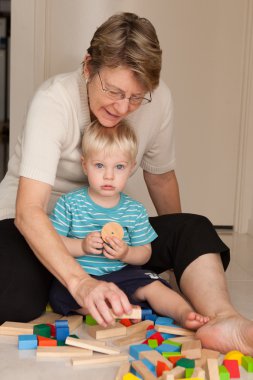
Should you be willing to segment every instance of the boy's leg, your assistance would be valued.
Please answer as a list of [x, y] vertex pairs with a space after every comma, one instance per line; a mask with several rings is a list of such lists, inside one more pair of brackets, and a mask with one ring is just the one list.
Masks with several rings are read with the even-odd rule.
[[186, 328], [196, 330], [210, 319], [208, 318], [196, 313], [183, 297], [159, 281], [155, 281], [147, 285], [139, 288], [135, 292], [133, 296], [138, 301], [147, 301], [150, 305], [154, 311], [161, 315], [168, 316], [175, 320], [177, 323]]

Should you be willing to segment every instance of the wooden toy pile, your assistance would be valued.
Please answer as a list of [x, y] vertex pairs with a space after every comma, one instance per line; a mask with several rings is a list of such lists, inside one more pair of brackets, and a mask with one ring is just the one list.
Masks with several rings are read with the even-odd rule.
[[[114, 362], [121, 363], [114, 380], [130, 380], [139, 379], [150, 380], [157, 379], [164, 380], [185, 379], [196, 380], [200, 379], [215, 380], [228, 380], [232, 378], [241, 378], [241, 368], [248, 373], [253, 373], [253, 358], [242, 354], [238, 351], [232, 351], [223, 356], [219, 352], [203, 348], [200, 341], [196, 338], [194, 332], [175, 325], [171, 318], [157, 316], [153, 314], [152, 310], [135, 308], [130, 316], [123, 315], [121, 319], [112, 326], [105, 328], [98, 325], [91, 316], [86, 316], [85, 332], [89, 334], [90, 339], [81, 339], [77, 336], [72, 334], [77, 328], [83, 324], [83, 317], [79, 315], [63, 317], [53, 313], [47, 313], [40, 318], [29, 323], [6, 322], [0, 326], [0, 335], [16, 335], [18, 339], [18, 346], [19, 350], [36, 349], [36, 357], [51, 358], [63, 357], [70, 358], [73, 366], [93, 366], [104, 363], [110, 365]], [[141, 319], [139, 323], [132, 324], [131, 319]]]

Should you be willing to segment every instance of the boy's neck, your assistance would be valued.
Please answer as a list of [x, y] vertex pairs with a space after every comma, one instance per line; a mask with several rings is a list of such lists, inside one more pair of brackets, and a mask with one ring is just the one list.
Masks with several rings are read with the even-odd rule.
[[88, 189], [88, 193], [93, 202], [98, 205], [105, 208], [111, 208], [116, 207], [120, 200], [120, 195], [119, 193], [116, 195], [112, 197], [104, 197], [99, 195], [92, 191], [92, 190], [89, 186]]

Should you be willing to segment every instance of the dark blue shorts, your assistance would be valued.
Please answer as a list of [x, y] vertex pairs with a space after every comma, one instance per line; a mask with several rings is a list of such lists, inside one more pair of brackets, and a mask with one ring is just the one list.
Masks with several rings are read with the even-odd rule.
[[[145, 270], [138, 266], [127, 265], [127, 266], [120, 270], [105, 275], [99, 276], [90, 276], [98, 280], [115, 283], [127, 296], [131, 304], [139, 305], [145, 308], [150, 307], [147, 302], [139, 302], [134, 299], [133, 296], [136, 290], [141, 287], [145, 286], [155, 281], [161, 281], [165, 286], [170, 287], [167, 281], [161, 278], [155, 273], [149, 270]], [[80, 307], [72, 296], [68, 291], [58, 280], [54, 280], [51, 288], [49, 301], [54, 311], [62, 315], [68, 315], [79, 309]]]

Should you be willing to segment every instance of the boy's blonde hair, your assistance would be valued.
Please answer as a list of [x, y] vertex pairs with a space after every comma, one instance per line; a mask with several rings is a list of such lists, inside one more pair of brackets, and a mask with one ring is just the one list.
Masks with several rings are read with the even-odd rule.
[[138, 145], [137, 138], [134, 131], [128, 123], [124, 120], [120, 121], [118, 124], [113, 127], [103, 127], [97, 119], [85, 129], [82, 141], [82, 153], [85, 160], [89, 156], [90, 152], [104, 151], [106, 155], [109, 154], [113, 154], [114, 151], [120, 149], [121, 152], [129, 156], [130, 160], [133, 162], [135, 161], [138, 149]]

